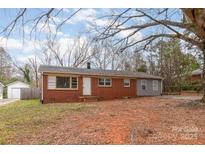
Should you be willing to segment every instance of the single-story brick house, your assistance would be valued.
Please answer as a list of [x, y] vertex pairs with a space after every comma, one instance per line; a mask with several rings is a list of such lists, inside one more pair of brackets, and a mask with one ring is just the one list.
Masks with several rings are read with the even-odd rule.
[[41, 74], [41, 100], [43, 103], [60, 102], [72, 102], [79, 101], [83, 99], [93, 98], [106, 99], [111, 99], [127, 97], [146, 96], [152, 96], [161, 95], [162, 91], [162, 78], [158, 76], [149, 75], [145, 73], [138, 72], [120, 71], [109, 70], [91, 69], [88, 65], [88, 68], [80, 68], [62, 67], [56, 66], [42, 65], [39, 67], [39, 71]]
[[201, 81], [202, 77], [202, 69], [197, 69], [193, 71], [192, 70], [191, 77], [191, 81]]

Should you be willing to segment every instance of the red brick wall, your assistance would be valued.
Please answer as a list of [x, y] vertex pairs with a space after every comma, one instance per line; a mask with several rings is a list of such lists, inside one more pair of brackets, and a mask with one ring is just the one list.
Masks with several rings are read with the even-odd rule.
[[[130, 87], [124, 87], [123, 83], [123, 79], [117, 78], [112, 78], [112, 87], [99, 87], [98, 84], [98, 77], [91, 77], [91, 95], [93, 96], [97, 96], [103, 99], [109, 99], [120, 98], [128, 96], [131, 97], [135, 97], [136, 95], [136, 80], [134, 79], [130, 79]], [[79, 101], [79, 96], [81, 96], [83, 95], [83, 91], [82, 87], [83, 83], [82, 81], [82, 77], [78, 77], [78, 90], [50, 90], [46, 87], [48, 87], [48, 77], [49, 76], [45, 75], [43, 77], [43, 101], [44, 103], [61, 102], [74, 102]]]
[[52, 90], [48, 89], [48, 77], [49, 76], [45, 75], [43, 77], [43, 101], [44, 103], [61, 102], [72, 102], [80, 100], [77, 98], [82, 95], [82, 77], [79, 77], [78, 80], [78, 90]]
[[93, 77], [92, 80], [92, 95], [102, 97], [103, 99], [107, 99], [120, 98], [127, 96], [131, 97], [135, 97], [136, 95], [136, 80], [134, 79], [130, 79], [130, 87], [124, 87], [123, 83], [123, 79], [116, 78], [112, 78], [112, 87], [99, 87], [98, 84], [98, 79], [97, 77]]
[[191, 81], [197, 81], [201, 80], [201, 75], [192, 75], [191, 77]]

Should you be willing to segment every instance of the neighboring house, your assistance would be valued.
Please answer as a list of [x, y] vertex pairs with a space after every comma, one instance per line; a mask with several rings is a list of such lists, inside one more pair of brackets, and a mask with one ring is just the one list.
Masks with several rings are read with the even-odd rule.
[[191, 76], [191, 81], [200, 81], [202, 78], [202, 70], [201, 69], [197, 69], [197, 70], [192, 71]]
[[0, 99], [3, 99], [3, 90], [4, 86], [0, 81]]
[[27, 88], [31, 87], [27, 84], [23, 82], [19, 81], [14, 81], [16, 82], [13, 82], [7, 85], [7, 94], [8, 98], [11, 98], [20, 99], [21, 93], [21, 88]]
[[80, 68], [60, 67], [54, 66], [42, 65], [39, 67], [39, 71], [41, 74], [41, 99], [43, 103], [56, 102], [65, 102], [78, 101], [82, 98], [96, 97], [100, 99], [111, 99], [127, 97], [146, 96], [152, 96], [161, 95], [162, 89], [162, 78], [157, 76], [149, 75], [144, 73], [136, 72], [120, 71], [108, 70], [90, 69], [90, 67], [86, 68]]

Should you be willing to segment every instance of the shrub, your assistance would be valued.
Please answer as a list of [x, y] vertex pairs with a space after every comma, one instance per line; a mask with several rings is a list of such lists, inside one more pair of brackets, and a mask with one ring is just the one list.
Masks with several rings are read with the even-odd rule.
[[201, 84], [186, 84], [188, 85], [183, 85], [182, 88], [182, 90], [187, 91], [195, 91], [200, 92], [203, 88]]

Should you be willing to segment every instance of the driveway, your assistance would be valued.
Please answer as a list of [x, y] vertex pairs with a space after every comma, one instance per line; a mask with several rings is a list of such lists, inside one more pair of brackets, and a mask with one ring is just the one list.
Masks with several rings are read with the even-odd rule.
[[0, 106], [4, 105], [17, 101], [19, 99], [0, 99]]

